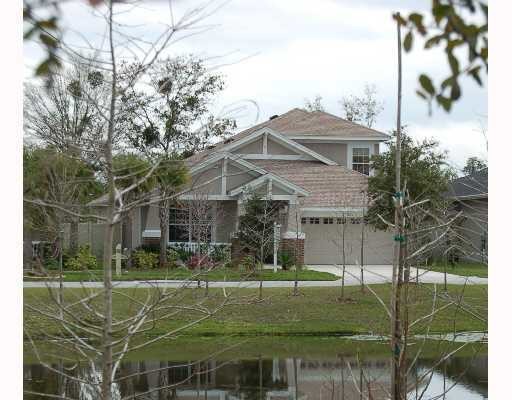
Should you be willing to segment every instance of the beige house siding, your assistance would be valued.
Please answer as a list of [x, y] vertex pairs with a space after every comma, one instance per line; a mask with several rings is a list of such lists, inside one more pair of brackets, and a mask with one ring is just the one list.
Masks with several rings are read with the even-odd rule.
[[299, 153], [295, 152], [276, 142], [269, 137], [267, 143], [267, 153], [273, 155], [295, 155]]
[[[463, 259], [467, 261], [477, 262], [481, 262], [485, 260], [484, 256], [487, 252], [488, 234], [488, 200], [487, 199], [479, 199], [467, 200], [461, 203], [460, 204], [460, 210], [462, 210], [464, 221], [459, 228], [461, 234], [467, 241], [464, 245], [464, 254]], [[485, 240], [485, 249], [481, 248]]]
[[231, 239], [230, 234], [236, 230], [237, 208], [237, 201], [233, 200], [234, 201], [223, 201], [217, 203], [217, 216], [215, 236], [215, 241], [222, 243], [229, 243]]
[[228, 193], [229, 191], [247, 183], [255, 179], [255, 177], [246, 172], [239, 168], [231, 164], [228, 164], [227, 172], [226, 187]]
[[236, 154], [262, 154], [263, 148], [263, 140], [264, 139], [260, 138], [252, 142], [233, 150], [232, 152]]
[[380, 147], [379, 143], [375, 143], [377, 144], [374, 144], [374, 150], [373, 154], [376, 155], [378, 155], [380, 152]]
[[196, 175], [191, 178], [190, 184], [192, 188], [197, 188], [197, 192], [208, 194], [221, 194], [221, 181], [222, 171], [221, 164], [219, 163], [210, 168], [200, 172]]
[[306, 147], [334, 161], [343, 166], [347, 165], [347, 145], [344, 143], [314, 143], [307, 140], [297, 140], [297, 142]]

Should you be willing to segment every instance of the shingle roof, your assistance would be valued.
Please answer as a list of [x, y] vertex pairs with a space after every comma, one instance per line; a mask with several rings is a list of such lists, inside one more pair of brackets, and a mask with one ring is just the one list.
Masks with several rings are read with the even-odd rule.
[[447, 197], [463, 198], [468, 197], [487, 197], [488, 191], [488, 170], [486, 167], [485, 169], [463, 177], [453, 180], [450, 184], [449, 189], [446, 194]]
[[268, 171], [284, 178], [288, 180], [310, 192], [309, 196], [305, 197], [304, 207], [360, 207], [364, 202], [362, 191], [367, 189], [368, 176], [367, 176], [342, 166], [331, 166], [315, 161], [290, 161], [268, 160], [251, 160], [252, 163]]
[[351, 122], [339, 117], [322, 111], [309, 112], [299, 108], [295, 108], [275, 118], [262, 122], [233, 136], [226, 141], [218, 144], [211, 148], [196, 154], [186, 159], [187, 164], [192, 165], [203, 160], [211, 154], [219, 151], [228, 144], [241, 139], [260, 129], [267, 127], [280, 133], [286, 136], [307, 136], [316, 137], [320, 136], [328, 138], [364, 138], [380, 140], [390, 137], [383, 133], [367, 127]]

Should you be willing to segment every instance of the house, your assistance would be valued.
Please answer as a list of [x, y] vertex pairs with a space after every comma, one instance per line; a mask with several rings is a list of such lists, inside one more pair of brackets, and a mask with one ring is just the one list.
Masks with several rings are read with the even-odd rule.
[[[356, 124], [322, 111], [309, 112], [296, 108], [243, 131], [220, 143], [185, 160], [191, 177], [189, 191], [180, 196], [180, 205], [170, 210], [169, 233], [169, 245], [194, 247], [194, 224], [202, 226], [206, 232], [205, 239], [213, 245], [235, 245], [239, 216], [243, 213], [244, 195], [249, 190], [257, 191], [267, 198], [284, 202], [280, 226], [276, 227], [280, 248], [298, 249], [299, 262], [307, 264], [340, 264], [343, 241], [347, 264], [359, 264], [361, 260], [361, 242], [364, 246], [363, 264], [390, 264], [392, 260], [392, 238], [389, 232], [378, 231], [365, 224], [364, 215], [367, 205], [366, 195], [371, 156], [379, 153], [379, 144], [390, 137], [378, 131]], [[139, 245], [159, 242], [160, 232], [157, 206], [147, 206], [139, 209], [131, 218], [133, 222], [128, 235], [129, 243], [123, 243], [123, 247], [135, 248]], [[214, 217], [205, 215], [203, 221], [192, 218], [190, 207], [199, 197], [212, 205]]]
[[460, 260], [474, 262], [487, 262], [488, 238], [488, 169], [486, 168], [468, 175], [459, 178], [452, 181], [448, 190], [444, 196], [452, 202], [452, 208], [454, 212], [462, 212], [462, 217], [456, 228], [457, 236], [457, 256]]

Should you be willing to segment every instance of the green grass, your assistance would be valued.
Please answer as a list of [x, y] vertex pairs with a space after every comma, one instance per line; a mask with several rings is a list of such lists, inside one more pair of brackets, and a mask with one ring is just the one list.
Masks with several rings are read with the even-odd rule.
[[[174, 269], [161, 269], [143, 270], [133, 269], [128, 271], [124, 271], [120, 277], [114, 276], [114, 280], [118, 281], [153, 280], [184, 280], [193, 278], [205, 280], [207, 276], [209, 281], [257, 281], [261, 280], [268, 281], [291, 281], [295, 280], [295, 272], [279, 270], [275, 273], [271, 270], [267, 270], [250, 274], [237, 271], [232, 269], [222, 268], [215, 269], [207, 273], [198, 274], [198, 272], [192, 271], [185, 268], [178, 268]], [[65, 271], [63, 280], [67, 282], [94, 281], [98, 281], [102, 280], [103, 270], [93, 270], [88, 272], [82, 271]], [[301, 270], [298, 274], [298, 281], [331, 281], [339, 279], [336, 275], [325, 272], [321, 272], [309, 270]], [[28, 281], [33, 280], [45, 280], [40, 278], [25, 277], [24, 279]], [[58, 275], [53, 271], [53, 279], [58, 279]]]
[[[127, 353], [125, 361], [171, 360], [176, 361], [198, 360], [209, 358], [214, 354], [217, 361], [228, 361], [233, 359], [278, 358], [286, 358], [297, 357], [305, 359], [335, 359], [341, 356], [353, 356], [358, 353], [363, 357], [381, 358], [389, 357], [389, 341], [370, 341], [354, 340], [349, 337], [321, 337], [299, 336], [290, 337], [278, 336], [259, 336], [239, 338], [229, 337], [180, 337], [176, 339], [165, 339], [143, 349]], [[437, 357], [441, 354], [456, 350], [461, 344], [444, 341], [429, 340], [424, 343], [417, 341], [412, 343], [408, 348], [411, 354], [415, 354], [421, 345], [421, 354], [423, 358]], [[37, 347], [41, 356], [47, 361], [58, 361], [64, 355], [61, 348], [55, 349], [51, 343], [38, 342]], [[457, 350], [457, 356], [474, 356], [476, 352], [481, 355], [487, 354], [487, 344], [475, 343]], [[30, 344], [25, 343], [23, 356], [25, 364], [36, 363], [37, 359]], [[70, 358], [76, 357], [76, 354], [70, 353]]]
[[[487, 278], [488, 276], [488, 268], [486, 264], [472, 263], [459, 263], [452, 266], [449, 263], [446, 267], [446, 272], [450, 274], [458, 275], [463, 276], [471, 276]], [[428, 267], [428, 269], [433, 271], [440, 272], [444, 273], [445, 269], [445, 265], [433, 265]]]
[[[389, 321], [383, 307], [369, 290], [361, 294], [359, 287], [346, 287], [346, 302], [339, 302], [339, 288], [333, 287], [322, 288], [300, 288], [300, 296], [293, 296], [289, 288], [264, 288], [262, 301], [257, 301], [258, 289], [230, 289], [229, 292], [244, 305], [232, 305], [224, 308], [214, 316], [184, 332], [187, 337], [220, 336], [232, 335], [239, 336], [252, 336], [256, 335], [275, 336], [287, 335], [326, 336], [361, 333], [387, 334], [389, 330]], [[439, 285], [436, 308], [457, 300], [461, 297], [471, 313], [463, 310], [452, 304], [435, 314], [429, 332], [480, 331], [488, 330], [485, 320], [487, 312], [487, 285], [462, 286], [448, 285], [448, 294], [443, 294]], [[432, 312], [433, 285], [412, 286], [410, 288], [409, 306], [410, 310], [409, 320], [413, 321]], [[207, 306], [213, 307], [224, 300], [223, 291], [219, 289], [209, 289], [210, 298], [205, 300], [205, 289], [188, 289], [178, 292], [174, 302], [167, 305], [190, 305], [200, 302]], [[134, 313], [135, 303], [127, 298], [126, 294], [140, 300], [144, 299], [150, 289], [124, 289], [114, 296], [114, 310], [116, 318], [125, 318]], [[178, 328], [203, 315], [198, 312], [182, 311], [160, 322], [144, 335], [153, 336]], [[24, 313], [25, 323], [35, 334], [42, 331], [58, 333], [58, 328], [54, 322], [40, 315], [35, 314], [27, 308]], [[41, 307], [50, 303], [48, 289], [24, 289], [25, 304]], [[375, 293], [388, 303], [391, 295], [389, 285], [371, 285]], [[81, 289], [65, 289], [65, 298], [70, 301], [83, 293]], [[76, 307], [72, 312], [76, 317], [88, 320], [94, 320], [93, 316]], [[424, 320], [413, 327], [413, 333], [426, 333], [428, 320]], [[477, 318], [475, 314], [482, 316], [484, 320]], [[91, 289], [83, 289], [89, 293]], [[101, 301], [101, 295], [97, 301]]]

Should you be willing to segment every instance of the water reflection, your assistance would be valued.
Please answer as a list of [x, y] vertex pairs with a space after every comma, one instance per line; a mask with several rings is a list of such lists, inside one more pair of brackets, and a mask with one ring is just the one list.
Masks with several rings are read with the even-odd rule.
[[[180, 361], [160, 361], [148, 360], [136, 362], [127, 362], [122, 365], [116, 379], [113, 398], [164, 400], [179, 399], [233, 400], [307, 400], [318, 399], [332, 400], [387, 399], [390, 376], [390, 360], [385, 358], [366, 357], [360, 361], [355, 357], [339, 357], [328, 358], [260, 358], [234, 360]], [[423, 399], [472, 400], [487, 398], [487, 358], [483, 356], [474, 358], [455, 357], [438, 366], [434, 360], [421, 359], [407, 378], [411, 388], [408, 399], [419, 399], [423, 392]], [[98, 398], [94, 383], [98, 383], [100, 378], [97, 371], [84, 365], [53, 364], [52, 367], [84, 382], [64, 377], [37, 364], [24, 366], [24, 388], [28, 391], [57, 395], [67, 398], [86, 400]], [[414, 384], [416, 378], [428, 371], [433, 371], [428, 376], [429, 380]], [[37, 395], [26, 394], [25, 399], [45, 398]], [[446, 394], [442, 394], [445, 389], [449, 389]]]

